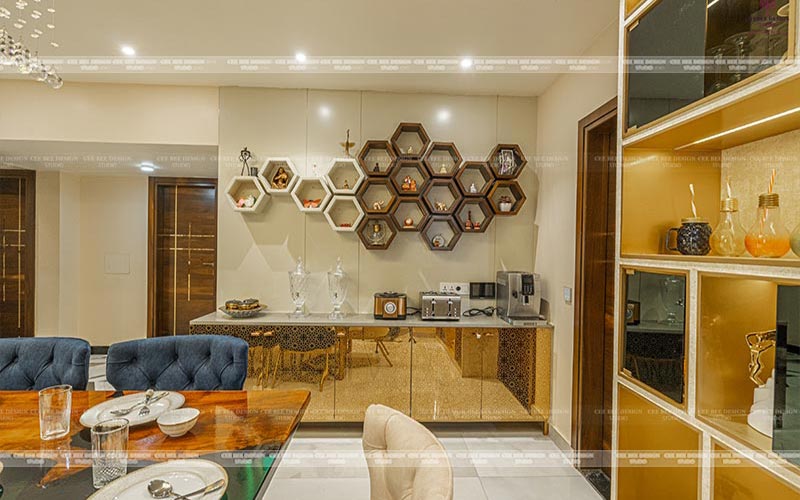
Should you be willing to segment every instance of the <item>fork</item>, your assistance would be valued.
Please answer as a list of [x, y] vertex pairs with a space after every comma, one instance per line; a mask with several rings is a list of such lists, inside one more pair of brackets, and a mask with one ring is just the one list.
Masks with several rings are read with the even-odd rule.
[[[145, 402], [139, 402], [127, 408], [123, 409], [113, 410], [110, 413], [116, 416], [124, 416], [129, 414], [142, 405]], [[147, 404], [151, 404], [163, 398], [167, 395], [167, 392], [162, 392], [156, 396], [151, 399]], [[147, 413], [149, 415], [149, 408]]]

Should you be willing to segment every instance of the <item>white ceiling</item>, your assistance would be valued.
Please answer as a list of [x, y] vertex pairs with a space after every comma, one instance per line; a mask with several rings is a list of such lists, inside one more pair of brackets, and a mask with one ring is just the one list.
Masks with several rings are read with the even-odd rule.
[[[137, 49], [137, 57], [213, 57], [223, 61], [232, 57], [291, 57], [300, 50], [311, 58], [320, 57], [575, 57], [581, 55], [603, 29], [614, 23], [618, 15], [618, 0], [412, 0], [397, 2], [374, 0], [271, 0], [73, 0], [56, 2], [57, 13], [55, 36], [61, 47], [53, 50], [43, 40], [42, 56], [76, 58], [121, 56], [120, 47], [127, 44]], [[89, 81], [348, 89], [431, 92], [470, 94], [538, 95], [556, 78], [552, 73], [514, 74], [492, 72], [480, 74], [458, 70], [448, 74], [384, 74], [376, 72], [353, 74], [296, 74], [245, 74], [238, 72], [191, 74], [127, 72], [113, 74], [65, 73], [65, 81]]]

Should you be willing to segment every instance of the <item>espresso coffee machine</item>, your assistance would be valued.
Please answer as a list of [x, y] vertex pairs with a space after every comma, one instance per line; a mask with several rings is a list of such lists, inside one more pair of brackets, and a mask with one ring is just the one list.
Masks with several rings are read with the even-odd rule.
[[511, 324], [524, 326], [540, 323], [542, 319], [540, 313], [542, 297], [540, 276], [537, 274], [512, 271], [498, 271], [496, 277], [496, 310], [498, 317]]

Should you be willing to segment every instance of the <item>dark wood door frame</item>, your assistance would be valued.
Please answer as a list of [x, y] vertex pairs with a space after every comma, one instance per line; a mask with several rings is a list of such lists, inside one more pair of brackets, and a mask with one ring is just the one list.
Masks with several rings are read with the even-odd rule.
[[[158, 227], [156, 215], [156, 207], [158, 188], [162, 186], [189, 186], [212, 187], [217, 188], [217, 179], [209, 178], [149, 177], [148, 202], [148, 270], [147, 275], [148, 279], [147, 294], [147, 337], [155, 337], [156, 321], [157, 247], [157, 233]], [[217, 242], [217, 229], [215, 225], [214, 238]], [[219, 203], [219, 195], [217, 191], [216, 202]]]
[[[593, 367], [589, 366], [593, 360], [584, 355], [584, 348], [589, 344], [588, 340], [593, 340], [596, 348], [597, 339], [588, 339], [589, 325], [585, 325], [586, 309], [583, 298], [584, 292], [592, 285], [585, 282], [584, 267], [589, 260], [601, 256], [592, 254], [593, 249], [587, 247], [586, 213], [593, 208], [590, 197], [599, 195], [589, 192], [587, 184], [587, 170], [589, 162], [586, 140], [588, 135], [593, 129], [613, 123], [615, 131], [617, 124], [617, 98], [615, 97], [581, 120], [578, 125], [578, 162], [575, 271], [573, 369], [571, 447], [578, 452], [602, 451], [602, 431], [600, 447], [597, 447], [596, 439], [587, 436], [593, 426], [603, 426], [603, 413], [583, 411], [587, 408], [603, 408], [602, 378], [596, 373], [589, 373], [591, 368], [596, 369], [596, 363]], [[611, 157], [616, 156], [616, 151], [609, 151]], [[616, 206], [615, 198], [612, 205]]]
[[35, 251], [35, 209], [36, 187], [36, 172], [32, 170], [2, 168], [0, 173], [3, 177], [7, 177], [24, 179], [26, 183], [25, 204], [24, 208], [26, 220], [25, 246], [28, 250], [25, 265], [25, 305], [24, 330], [25, 336], [33, 337], [35, 333], [35, 270], [36, 266]]

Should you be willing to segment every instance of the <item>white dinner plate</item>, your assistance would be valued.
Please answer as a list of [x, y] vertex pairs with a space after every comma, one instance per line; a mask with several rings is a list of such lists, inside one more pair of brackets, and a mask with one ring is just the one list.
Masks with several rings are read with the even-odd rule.
[[176, 460], [155, 464], [133, 472], [110, 483], [93, 494], [87, 500], [152, 500], [146, 486], [152, 479], [161, 479], [170, 483], [173, 487], [173, 491], [178, 494], [187, 494], [202, 488], [220, 479], [224, 479], [225, 485], [220, 489], [203, 497], [202, 500], [219, 500], [224, 494], [228, 484], [228, 477], [226, 471], [220, 465], [207, 460], [194, 459], [190, 460]]
[[91, 428], [100, 421], [115, 418], [126, 418], [132, 426], [140, 425], [156, 421], [159, 416], [168, 411], [179, 408], [184, 404], [185, 398], [182, 394], [172, 391], [156, 391], [155, 395], [167, 392], [166, 396], [148, 405], [150, 412], [147, 416], [139, 416], [141, 405], [127, 415], [118, 416], [111, 413], [113, 410], [129, 408], [133, 405], [144, 402], [145, 392], [110, 399], [88, 409], [80, 416], [80, 422], [83, 426]]

